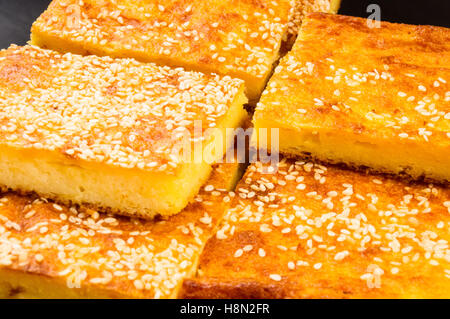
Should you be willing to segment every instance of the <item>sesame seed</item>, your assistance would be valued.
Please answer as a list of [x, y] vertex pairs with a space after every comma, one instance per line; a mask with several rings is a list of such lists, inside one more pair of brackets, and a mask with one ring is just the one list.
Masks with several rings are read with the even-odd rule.
[[269, 278], [270, 276], [270, 280], [271, 279], [275, 281], [281, 281], [282, 279], [282, 277], [278, 274], [270, 274]]
[[259, 248], [258, 253], [259, 256], [261, 257], [265, 257], [266, 255], [266, 253], [264, 249], [263, 248]]
[[242, 256], [243, 255], [243, 251], [242, 249], [238, 249], [234, 254], [234, 257], [237, 258]]
[[57, 210], [58, 211], [62, 211], [63, 209], [60, 205], [56, 204], [53, 204], [53, 208]]

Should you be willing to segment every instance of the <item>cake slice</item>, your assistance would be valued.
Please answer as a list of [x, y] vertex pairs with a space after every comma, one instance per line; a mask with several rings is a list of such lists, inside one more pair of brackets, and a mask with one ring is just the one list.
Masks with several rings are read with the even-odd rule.
[[14, 46], [0, 52], [0, 186], [25, 193], [33, 191], [41, 196], [51, 198], [63, 203], [86, 204], [120, 214], [152, 218], [156, 215], [172, 215], [181, 211], [196, 194], [211, 172], [211, 164], [224, 156], [228, 141], [233, 139], [232, 129], [239, 125], [247, 116], [243, 106], [246, 101], [243, 81], [216, 75], [209, 75], [136, 62], [132, 59], [113, 59], [109, 57], [83, 56], [71, 54], [61, 54], [31, 46], [19, 47]]
[[165, 1], [149, 0], [132, 1], [88, 0], [54, 0], [33, 25], [31, 38], [33, 44], [63, 52], [70, 52], [84, 54], [109, 55], [115, 57], [132, 57], [145, 62], [154, 62], [161, 65], [178, 66], [207, 73], [211, 72], [228, 75], [245, 80], [250, 100], [257, 100], [277, 60], [282, 41], [287, 39], [290, 30], [295, 33], [302, 13], [314, 10], [328, 11], [336, 8], [336, 1], [330, 6], [330, 0], [293, 1], [289, 0], [275, 1], [270, 0], [244, 1], [225, 0], [215, 1], [194, 0], [190, 1], [169, 0]]
[[281, 61], [260, 100], [253, 119], [256, 131], [260, 128], [279, 128], [279, 152], [299, 156], [308, 155], [319, 160], [334, 163], [343, 163], [353, 167], [368, 167], [375, 171], [406, 175], [415, 179], [423, 178], [445, 183], [450, 179], [450, 29], [437, 27], [404, 25], [381, 22], [380, 28], [369, 28], [366, 19], [334, 15], [313, 13], [304, 20], [301, 31], [292, 51]]
[[250, 166], [236, 189], [236, 196], [216, 235], [209, 240], [201, 256], [197, 276], [185, 281], [182, 296], [188, 298], [450, 298], [450, 292], [450, 213], [450, 189], [430, 184], [410, 183], [375, 175], [365, 174], [334, 167], [299, 161], [282, 159], [275, 174], [267, 174], [268, 164], [255, 163]]
[[232, 178], [237, 176], [238, 166], [236, 162], [216, 165], [211, 177], [192, 203], [187, 206], [181, 213], [163, 220], [148, 221], [102, 214], [83, 206], [78, 208], [65, 206], [34, 196], [22, 196], [12, 193], [2, 193], [0, 201], [0, 298], [176, 298], [184, 277], [194, 275], [199, 255], [207, 239], [213, 234], [217, 224], [226, 210], [234, 193], [228, 191], [224, 186], [238, 182]]

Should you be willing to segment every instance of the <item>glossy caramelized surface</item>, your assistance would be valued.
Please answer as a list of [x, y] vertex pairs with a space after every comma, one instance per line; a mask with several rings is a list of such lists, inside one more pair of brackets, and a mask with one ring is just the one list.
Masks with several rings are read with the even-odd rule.
[[450, 283], [449, 215], [450, 211], [450, 189], [427, 184], [411, 184], [374, 175], [358, 173], [334, 167], [283, 159], [274, 174], [261, 173], [268, 165], [259, 163], [251, 165], [236, 189], [236, 197], [216, 235], [209, 240], [201, 257], [197, 277], [185, 281], [183, 296], [190, 298], [421, 298], [448, 298]]

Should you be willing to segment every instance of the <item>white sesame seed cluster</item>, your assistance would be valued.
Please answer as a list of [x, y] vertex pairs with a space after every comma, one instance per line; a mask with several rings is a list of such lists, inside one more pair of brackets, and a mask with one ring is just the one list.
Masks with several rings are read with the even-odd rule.
[[194, 121], [200, 120], [202, 130], [216, 126], [222, 119], [243, 85], [243, 81], [215, 75], [208, 75], [149, 64], [141, 64], [132, 59], [119, 59], [91, 56], [84, 57], [68, 53], [63, 55], [31, 46], [20, 47], [12, 46], [0, 53], [0, 78], [4, 79], [0, 85], [0, 135], [3, 143], [9, 146], [61, 152], [68, 157], [120, 167], [164, 171], [176, 168], [179, 162], [173, 158], [173, 150], [182, 140], [175, 132], [188, 132], [193, 139]]
[[[395, 280], [395, 276], [400, 276], [404, 279], [423, 276], [434, 281], [450, 282], [450, 235], [448, 231], [450, 224], [450, 189], [432, 185], [410, 185], [399, 181], [306, 162], [282, 159], [275, 174], [265, 174], [269, 165], [258, 163], [251, 165], [238, 187], [233, 208], [228, 211], [212, 245], [208, 245], [204, 253], [209, 263], [201, 265], [203, 276], [211, 278], [220, 277], [225, 267], [230, 278], [243, 277], [260, 282], [281, 281], [288, 287], [290, 282], [298, 287], [313, 286], [321, 287], [320, 280], [327, 280], [322, 288], [338, 287], [340, 283], [331, 279], [340, 275], [342, 279], [353, 278], [351, 290], [365, 289], [366, 282], [381, 277], [381, 282]], [[225, 259], [219, 257], [226, 247], [233, 247], [232, 256]], [[385, 287], [383, 292], [389, 295], [392, 291]], [[230, 259], [234, 259], [231, 267]]]
[[83, 207], [69, 207], [57, 205], [42, 198], [23, 197], [12, 194], [2, 194], [0, 201], [0, 267], [43, 276], [64, 281], [69, 288], [89, 289], [97, 294], [105, 293], [109, 297], [146, 298], [163, 298], [176, 297], [177, 288], [183, 279], [194, 271], [193, 266], [207, 239], [212, 233], [216, 224], [225, 210], [225, 205], [234, 194], [216, 186], [218, 179], [210, 179], [210, 191], [201, 191], [194, 201], [181, 213], [167, 220], [155, 221], [146, 221], [108, 215]]
[[[171, 58], [182, 64], [212, 65], [216, 72], [221, 73], [240, 72], [258, 78], [265, 78], [271, 70], [274, 59], [289, 26], [294, 29], [294, 20], [289, 21], [290, 15], [298, 18], [301, 5], [292, 0], [272, 1], [274, 0], [250, 1], [242, 1], [237, 5], [230, 1], [219, 1], [211, 5], [202, 0], [195, 0], [183, 3], [179, 1], [147, 1], [144, 5], [134, 1], [108, 1], [99, 6], [93, 0], [58, 0], [53, 2], [51, 7], [52, 13], [42, 15], [34, 24], [34, 28], [40, 32], [68, 40], [86, 48], [90, 46], [141, 52], [147, 57], [160, 59]], [[65, 19], [60, 18], [66, 16], [67, 10], [80, 13]]]

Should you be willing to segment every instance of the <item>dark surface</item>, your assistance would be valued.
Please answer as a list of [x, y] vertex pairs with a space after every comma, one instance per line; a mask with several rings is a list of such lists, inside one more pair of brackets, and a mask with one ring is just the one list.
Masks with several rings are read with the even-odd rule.
[[7, 48], [12, 43], [20, 45], [24, 44], [29, 40], [31, 24], [47, 7], [51, 0], [0, 0], [0, 48]]
[[[450, 0], [342, 0], [340, 14], [367, 17], [370, 15], [366, 11], [368, 4], [375, 3], [380, 5], [382, 20], [415, 24], [426, 24], [450, 27]], [[29, 33], [32, 22], [44, 11], [50, 2], [50, 0], [0, 0], [0, 48], [6, 48], [12, 43], [23, 45], [29, 40]]]
[[369, 4], [378, 4], [381, 9], [381, 19], [386, 21], [422, 25], [426, 24], [439, 26], [450, 27], [450, 0], [341, 0], [342, 2], [339, 13], [345, 15], [367, 17], [370, 15], [366, 11]]

